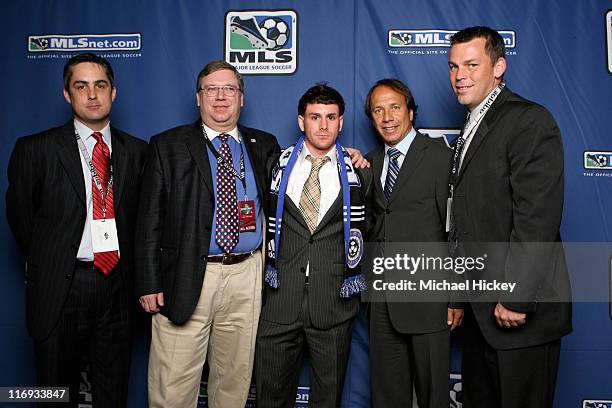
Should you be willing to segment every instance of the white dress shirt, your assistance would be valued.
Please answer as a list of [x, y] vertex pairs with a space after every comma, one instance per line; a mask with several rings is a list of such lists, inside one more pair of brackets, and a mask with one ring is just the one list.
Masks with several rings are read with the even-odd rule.
[[[496, 86], [481, 102], [480, 104], [469, 112], [468, 117], [464, 126], [463, 131], [469, 127], [477, 118], [476, 117], [483, 107], [484, 105], [491, 95], [497, 88]], [[464, 147], [462, 151], [460, 162], [460, 167], [458, 170], [463, 166], [464, 159], [474, 135], [477, 132], [478, 128], [484, 117], [481, 117], [479, 121], [467, 136]]]
[[[324, 156], [328, 156], [331, 160], [323, 165], [319, 171], [319, 178], [321, 189], [320, 203], [317, 224], [318, 225], [340, 193], [341, 189], [338, 171], [335, 146]], [[309, 155], [312, 156], [305, 143], [289, 176], [286, 193], [293, 202], [298, 208], [304, 185], [309, 177], [312, 166], [312, 163], [305, 158]], [[309, 277], [309, 261], [306, 267], [305, 276]]]
[[[85, 160], [80, 150], [78, 150], [82, 166], [86, 197], [86, 202], [87, 214], [81, 240], [77, 254], [77, 259], [83, 261], [93, 261], [93, 252], [91, 232], [91, 222], [93, 218], [92, 178], [92, 176], [89, 165]], [[93, 154], [93, 150], [97, 140], [92, 135], [93, 131], [75, 118], [74, 125], [76, 130], [86, 146], [87, 151], [91, 159]], [[109, 149], [112, 155], [110, 122], [99, 132], [102, 133], [104, 142], [108, 145]]]

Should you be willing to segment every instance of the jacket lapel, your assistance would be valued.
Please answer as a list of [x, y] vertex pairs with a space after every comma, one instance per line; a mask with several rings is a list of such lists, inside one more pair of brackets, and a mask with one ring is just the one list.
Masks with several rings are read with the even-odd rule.
[[373, 181], [374, 185], [374, 198], [379, 201], [380, 205], [384, 208], [386, 205], [386, 200], [384, 194], [383, 187], [381, 183], [381, 178], [384, 161], [384, 146], [375, 151], [372, 155]]
[[456, 184], [458, 184], [474, 156], [485, 139], [489, 132], [489, 124], [492, 123], [495, 118], [497, 111], [504, 102], [512, 93], [505, 87], [491, 106], [491, 107], [479, 125], [471, 141], [460, 168], [459, 175]]
[[425, 141], [425, 136], [417, 132], [417, 133], [408, 150], [401, 167], [399, 173], [389, 200], [389, 204], [393, 202], [400, 194], [398, 193], [408, 184], [407, 182], [414, 174], [416, 169], [419, 165], [424, 156], [424, 153], [427, 148]]
[[203, 138], [204, 137], [201, 128], [201, 121], [197, 120], [193, 125], [192, 129], [186, 136], [185, 143], [196, 164], [201, 178], [205, 186], [209, 189], [210, 193], [214, 196], [213, 183], [210, 163], [209, 161], [206, 144]]
[[60, 134], [57, 140], [61, 147], [58, 152], [59, 159], [66, 172], [72, 186], [77, 196], [85, 207], [85, 188], [83, 172], [80, 157], [80, 152], [75, 138], [74, 123], [71, 121], [59, 129]]
[[111, 160], [113, 168], [113, 186], [114, 206], [116, 211], [119, 207], [124, 188], [127, 169], [128, 159], [123, 136], [120, 131], [111, 127], [112, 155]]
[[251, 134], [248, 130], [239, 125], [238, 128], [241, 138], [241, 139], [245, 146], [248, 154], [256, 182], [260, 199], [262, 199], [264, 194], [266, 193], [266, 176], [265, 161], [261, 157], [259, 144], [257, 144], [256, 137]]
[[343, 204], [342, 201], [342, 187], [339, 193], [335, 200], [329, 208], [326, 213], [318, 224], [313, 234], [324, 228], [327, 223], [329, 223], [341, 208]]

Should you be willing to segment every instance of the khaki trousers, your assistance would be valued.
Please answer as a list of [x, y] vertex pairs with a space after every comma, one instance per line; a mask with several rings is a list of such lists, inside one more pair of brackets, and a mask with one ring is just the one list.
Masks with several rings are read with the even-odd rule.
[[187, 324], [177, 325], [159, 313], [152, 317], [152, 338], [148, 371], [148, 384], [149, 406], [155, 408], [195, 407], [197, 403], [203, 366], [208, 354], [210, 371], [208, 381], [208, 407], [213, 408], [243, 408], [248, 397], [254, 358], [254, 350], [261, 304], [262, 278], [262, 252], [258, 251], [244, 261], [235, 265], [207, 264], [200, 298], [193, 314]]

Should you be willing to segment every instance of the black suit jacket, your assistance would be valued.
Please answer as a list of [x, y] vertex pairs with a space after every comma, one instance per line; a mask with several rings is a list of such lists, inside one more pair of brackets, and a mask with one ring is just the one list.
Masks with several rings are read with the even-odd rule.
[[[368, 200], [369, 224], [369, 238], [373, 245], [380, 245], [379, 253], [383, 254], [385, 244], [390, 248], [402, 243], [445, 243], [436, 247], [446, 249], [445, 219], [448, 190], [448, 165], [452, 151], [438, 140], [432, 139], [417, 132], [404, 160], [389, 200], [385, 199], [381, 178], [385, 154], [384, 145], [366, 156], [372, 164], [374, 185], [371, 196]], [[447, 302], [421, 302], [407, 301], [407, 293], [402, 293], [395, 301], [387, 294], [389, 317], [395, 329], [403, 333], [429, 333], [447, 329]], [[397, 273], [385, 272], [382, 277], [386, 281], [410, 278], [406, 271]], [[420, 278], [429, 279], [431, 276], [411, 276], [416, 281]], [[384, 256], [395, 256], [394, 252]], [[449, 281], [454, 276], [448, 276]], [[436, 251], [441, 256], [445, 255]]]
[[[212, 224], [215, 202], [211, 169], [200, 121], [171, 129], [151, 138], [143, 180], [136, 239], [136, 292], [138, 296], [163, 292], [165, 303], [160, 312], [178, 325], [184, 323], [191, 317], [200, 296], [212, 232], [214, 228]], [[268, 183], [267, 175], [273, 158], [278, 155], [280, 148], [274, 136], [268, 133], [238, 125], [238, 129], [244, 142], [252, 164], [260, 199], [264, 208]]]
[[301, 314], [305, 285], [305, 267], [309, 264], [308, 302], [309, 312], [313, 326], [319, 329], [328, 329], [352, 318], [357, 314], [359, 307], [359, 297], [340, 298], [340, 289], [345, 277], [345, 258], [342, 213], [342, 196], [340, 192], [312, 235], [299, 209], [288, 196], [285, 197], [277, 264], [280, 284], [277, 290], [266, 285], [261, 319], [282, 324], [289, 324], [295, 322]]
[[[570, 296], [569, 281], [559, 231], [563, 206], [563, 148], [560, 132], [553, 117], [544, 107], [528, 101], [504, 88], [480, 124], [466, 153], [455, 188], [453, 214], [462, 250], [481, 256], [483, 252], [490, 252], [486, 265], [486, 278], [518, 282], [518, 295], [504, 295], [498, 300], [512, 310], [527, 313], [527, 323], [519, 328], [503, 329], [496, 325], [493, 313], [496, 302], [472, 301], [472, 309], [486, 340], [495, 348], [506, 349], [536, 345], [557, 339], [571, 331], [571, 305], [568, 301]], [[508, 243], [509, 250], [504, 251], [485, 243]], [[557, 243], [542, 246], [532, 243]], [[545, 302], [554, 298], [556, 302]]]
[[[59, 317], [69, 289], [86, 217], [86, 195], [79, 148], [75, 139], [74, 125], [72, 120], [65, 125], [18, 139], [9, 162], [8, 173], [9, 185], [6, 197], [8, 223], [27, 261], [26, 276], [27, 326], [30, 333], [35, 339], [43, 339], [49, 334]], [[140, 178], [145, 156], [146, 143], [115, 128], [111, 128], [114, 201], [116, 222], [120, 249], [119, 272], [126, 281], [126, 295], [131, 292], [133, 260], [133, 243]]]

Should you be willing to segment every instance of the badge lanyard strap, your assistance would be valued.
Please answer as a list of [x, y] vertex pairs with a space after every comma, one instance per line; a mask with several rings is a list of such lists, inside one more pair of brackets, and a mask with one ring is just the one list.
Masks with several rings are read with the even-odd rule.
[[[479, 112], [474, 121], [471, 122], [466, 131], [461, 133], [459, 137], [463, 139], [463, 143], [465, 144], [477, 129], [480, 122], [484, 117], [497, 97], [505, 87], [505, 83], [501, 82], [491, 94], [486, 102]], [[459, 149], [455, 149], [453, 160], [453, 169], [451, 169], [451, 176], [452, 178], [449, 184], [449, 196], [452, 198], [454, 194], [454, 185], [458, 176], [459, 168], [454, 169], [454, 166], [459, 164], [459, 153], [460, 155]]]
[[202, 130], [205, 142], [208, 147], [213, 153], [219, 165], [221, 165], [231, 172], [234, 176], [240, 180], [243, 186], [245, 201], [248, 201], [246, 182], [246, 171], [244, 161], [244, 156], [243, 147], [241, 142], [239, 143], [241, 152], [240, 159], [240, 173], [234, 168], [233, 164], [229, 164], [220, 154], [214, 146], [211, 141], [208, 137], [202, 122]]
[[97, 188], [102, 198], [102, 202], [103, 220], [107, 219], [106, 218], [106, 199], [109, 192], [112, 187], [113, 181], [113, 174], [112, 163], [110, 163], [110, 174], [111, 174], [108, 184], [107, 182], [106, 192], [103, 191], [102, 185], [94, 165], [85, 145], [77, 130], [75, 128], [75, 136], [80, 150], [83, 157], [85, 161], [89, 166], [92, 177]]

